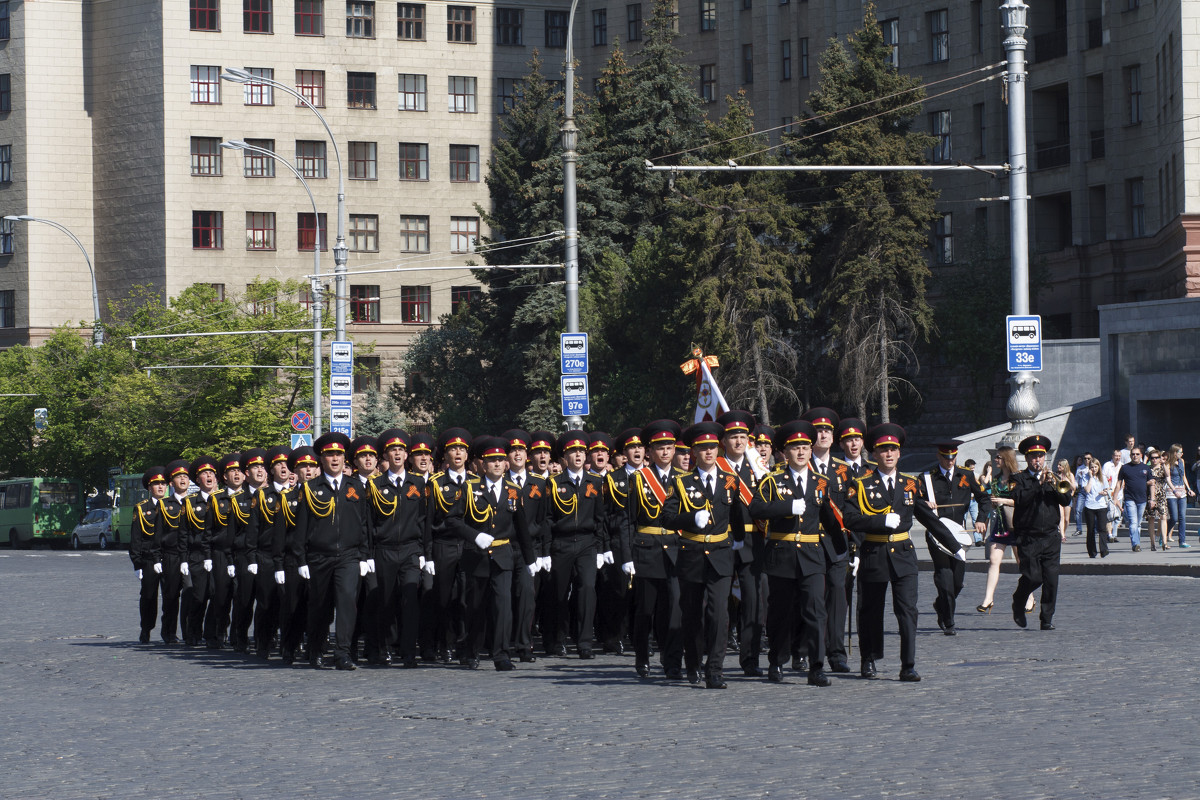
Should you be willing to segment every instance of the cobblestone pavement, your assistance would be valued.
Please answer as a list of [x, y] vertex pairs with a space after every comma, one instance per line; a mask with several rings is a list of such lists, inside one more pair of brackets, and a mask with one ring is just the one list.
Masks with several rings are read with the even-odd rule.
[[319, 673], [219, 652], [137, 644], [136, 583], [125, 553], [0, 552], [0, 708], [0, 798], [268, 798], [272, 797], [555, 798], [593, 797], [1024, 798], [1192, 798], [1200, 796], [1197, 683], [1200, 586], [1194, 578], [1156, 575], [1065, 575], [1055, 631], [1019, 630], [1002, 610], [1016, 577], [1002, 574], [996, 613], [975, 613], [984, 575], [970, 572], [960, 603], [959, 637], [943, 637], [934, 625], [932, 575], [923, 572], [917, 684], [899, 684], [894, 619], [877, 682], [837, 675], [829, 689], [810, 688], [796, 672], [784, 686], [742, 678], [732, 655], [726, 659], [729, 691], [635, 679], [632, 658], [600, 655], [595, 661], [545, 658], [507, 674], [442, 667]]

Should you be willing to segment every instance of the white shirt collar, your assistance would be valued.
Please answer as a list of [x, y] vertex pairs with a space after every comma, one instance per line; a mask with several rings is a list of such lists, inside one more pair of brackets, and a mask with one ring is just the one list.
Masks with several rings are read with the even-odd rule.
[[792, 467], [787, 467], [791, 473], [794, 482], [799, 483], [802, 481], [806, 481], [811, 470], [808, 466], [801, 471], [797, 471]]
[[389, 478], [393, 483], [395, 485], [400, 485], [406, 480], [406, 471], [402, 469], [399, 473], [388, 471]]
[[290, 487], [286, 484], [280, 484], [276, 482], [272, 481], [272, 485], [273, 485], [277, 493], [281, 493]]
[[567, 470], [566, 473], [568, 477], [572, 482], [577, 484], [583, 480], [584, 471], [574, 472]]

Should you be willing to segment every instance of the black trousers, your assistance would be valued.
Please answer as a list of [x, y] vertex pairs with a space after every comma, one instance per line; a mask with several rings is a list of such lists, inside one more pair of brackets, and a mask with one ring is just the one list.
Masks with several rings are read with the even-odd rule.
[[191, 583], [191, 587], [183, 589], [181, 596], [182, 631], [184, 642], [188, 644], [196, 644], [202, 639], [204, 616], [211, 591], [211, 574], [203, 568], [203, 558], [196, 557], [188, 559]]
[[470, 575], [466, 577], [467, 622], [466, 657], [477, 660], [488, 641], [489, 630], [491, 658], [498, 663], [512, 660], [508, 647], [511, 636], [512, 612], [511, 605], [513, 572], [499, 567], [494, 560], [489, 559], [489, 574], [485, 577]]
[[532, 638], [538, 588], [542, 581], [542, 572], [531, 576], [523, 559], [518, 555], [515, 560], [512, 583], [513, 594], [512, 599], [512, 631], [508, 648], [511, 653], [531, 655], [533, 651]]
[[[826, 585], [826, 573], [818, 572], [807, 576], [799, 575], [795, 578], [768, 576], [770, 600], [767, 615], [767, 627], [769, 643], [768, 659], [771, 666], [783, 667], [789, 656], [797, 651], [809, 660], [809, 669], [819, 669], [824, 662], [827, 628]], [[801, 641], [792, 643], [791, 638], [798, 627]]]
[[254, 629], [255, 649], [259, 656], [266, 657], [274, 647], [279, 626], [282, 596], [284, 589], [277, 584], [274, 575], [274, 566], [271, 559], [260, 557], [258, 563], [258, 573], [255, 577], [255, 587], [256, 605], [254, 617]]
[[235, 573], [235, 585], [233, 596], [231, 615], [230, 642], [235, 649], [243, 651], [248, 647], [249, 631], [253, 616], [256, 577], [247, 570], [250, 560], [246, 553], [234, 553]]
[[[551, 549], [552, 568], [551, 577], [554, 599], [552, 627], [549, 636], [554, 648], [572, 638], [583, 653], [592, 649], [595, 606], [596, 552], [594, 536], [590, 533], [561, 536], [552, 540]], [[575, 623], [575, 630], [571, 630], [571, 609], [568, 604], [569, 597], [573, 599]]]
[[612, 650], [624, 639], [628, 617], [628, 606], [630, 595], [630, 577], [623, 572], [620, 564], [606, 564], [598, 571], [596, 579], [596, 637], [607, 649]]
[[917, 588], [918, 574], [898, 576], [893, 571], [890, 581], [871, 581], [859, 580], [860, 603], [859, 614], [859, 638], [861, 659], [881, 660], [884, 655], [884, 616], [887, 588], [891, 584], [893, 609], [898, 624], [900, 641], [901, 668], [906, 669], [915, 667], [915, 641], [918, 615], [917, 608]]
[[754, 544], [754, 560], [747, 563], [739, 563], [737, 567], [737, 576], [740, 589], [740, 597], [738, 622], [739, 640], [739, 663], [743, 668], [758, 667], [761, 651], [761, 643], [767, 607], [768, 579], [762, 572], [762, 564], [765, 557], [765, 548], [760, 548], [756, 540]]
[[933, 605], [940, 624], [951, 629], [955, 624], [956, 599], [963, 587], [965, 572], [965, 563], [954, 558], [935, 546], [929, 546], [929, 550], [934, 566], [934, 583], [938, 594]]
[[178, 626], [182, 580], [180, 569], [181, 558], [177, 555], [164, 553], [161, 561], [163, 568], [159, 584], [162, 597], [162, 612], [160, 634], [164, 642], [173, 642], [178, 640]]
[[158, 598], [161, 580], [163, 576], [153, 570], [153, 565], [149, 563], [142, 571], [139, 594], [140, 631], [147, 633], [155, 627], [158, 610]]
[[310, 575], [308, 590], [308, 635], [310, 661], [318, 655], [320, 645], [328, 636], [330, 616], [334, 619], [335, 630], [334, 657], [339, 660], [348, 658], [357, 615], [357, 601], [360, 579], [359, 561], [357, 556], [333, 556], [310, 554], [307, 559]]
[[[277, 588], [275, 593], [279, 603], [277, 615], [280, 632], [280, 650], [282, 655], [289, 658], [294, 658], [299, 650], [308, 626], [308, 581], [299, 576], [298, 565], [284, 564], [285, 582], [283, 586]], [[324, 641], [318, 642], [315, 654], [321, 654]]]
[[213, 569], [211, 575], [211, 595], [204, 620], [203, 637], [209, 645], [224, 645], [230, 624], [230, 618], [235, 579], [228, 576], [228, 566], [233, 562], [225, 552], [213, 552]]
[[1032, 593], [1041, 587], [1041, 602], [1040, 621], [1045, 624], [1052, 622], [1055, 610], [1060, 568], [1061, 546], [1060, 535], [1056, 532], [1046, 536], [1033, 537], [1023, 536], [1018, 539], [1020, 576], [1013, 598], [1014, 609], [1019, 603], [1022, 609]]
[[[366, 646], [369, 653], [382, 655], [392, 648], [403, 659], [415, 658], [417, 654], [417, 642], [420, 613], [418, 594], [421, 573], [415, 556], [398, 549], [377, 548], [375, 556], [377, 585], [368, 595], [366, 629]], [[392, 640], [393, 630], [399, 631], [396, 640]]]
[[701, 582], [680, 581], [680, 604], [682, 619], [682, 635], [685, 665], [689, 670], [699, 669], [701, 656], [705, 658], [704, 665], [706, 676], [719, 678], [723, 673], [724, 656], [727, 643], [728, 615], [728, 601], [733, 576], [719, 576], [710, 564], [705, 564], [705, 580]]
[[831, 562], [825, 573], [825, 596], [824, 601], [826, 609], [825, 650], [830, 663], [837, 661], [845, 662], [847, 658], [846, 638], [847, 618], [851, 591], [847, 588], [853, 585], [849, 578], [849, 568], [846, 560]]
[[433, 541], [433, 552], [435, 568], [431, 589], [423, 598], [423, 628], [421, 647], [428, 654], [434, 654], [442, 650], [454, 651], [463, 628], [462, 597], [455, 592], [460, 586], [459, 565], [463, 549], [463, 542], [456, 539], [443, 539]]
[[665, 670], [681, 669], [683, 659], [682, 618], [680, 603], [680, 583], [674, 575], [664, 578], [647, 578], [634, 575], [634, 598], [633, 639], [636, 664], [649, 664], [650, 636], [652, 630], [658, 643], [660, 661]]
[[[1087, 551], [1090, 557], [1096, 557], [1097, 553], [1103, 556], [1108, 555], [1108, 509], [1095, 509], [1085, 508], [1084, 513], [1087, 526], [1087, 539], [1086, 543]], [[1097, 552], [1097, 539], [1099, 543]]]

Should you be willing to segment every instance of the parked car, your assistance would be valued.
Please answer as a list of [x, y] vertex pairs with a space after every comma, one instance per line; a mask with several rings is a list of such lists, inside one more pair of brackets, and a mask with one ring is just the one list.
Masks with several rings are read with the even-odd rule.
[[80, 522], [74, 528], [71, 535], [71, 548], [78, 550], [85, 546], [95, 545], [102, 550], [107, 549], [115, 539], [112, 529], [112, 508], [98, 508], [87, 512]]

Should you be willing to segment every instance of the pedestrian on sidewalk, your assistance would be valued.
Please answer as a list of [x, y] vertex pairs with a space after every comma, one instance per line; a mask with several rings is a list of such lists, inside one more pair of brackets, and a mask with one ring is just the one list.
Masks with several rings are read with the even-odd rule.
[[1157, 536], [1159, 546], [1164, 550], [1169, 549], [1165, 539], [1167, 529], [1166, 470], [1162, 452], [1153, 448], [1147, 449], [1148, 463], [1151, 469], [1151, 479], [1148, 485], [1146, 515], [1151, 541], [1151, 550], [1155, 551], [1155, 537]]
[[1076, 457], [1074, 475], [1077, 489], [1072, 508], [1075, 516], [1075, 526], [1076, 530], [1074, 535], [1078, 536], [1082, 535], [1084, 523], [1085, 497], [1083, 487], [1090, 477], [1090, 463], [1094, 456], [1089, 451], [1081, 455]]
[[1169, 535], [1174, 526], [1178, 525], [1178, 543], [1181, 548], [1191, 548], [1186, 542], [1186, 510], [1188, 497], [1195, 497], [1196, 493], [1188, 482], [1183, 457], [1183, 448], [1178, 442], [1169, 447], [1166, 461], [1167, 483], [1167, 502], [1170, 520], [1167, 529]]
[[1108, 541], [1112, 543], [1117, 541], [1117, 529], [1120, 524], [1123, 498], [1118, 489], [1118, 474], [1121, 467], [1121, 450], [1114, 450], [1110, 461], [1103, 465], [1102, 474], [1109, 491], [1108, 501], [1109, 505], [1108, 514]]
[[1084, 512], [1087, 523], [1087, 537], [1086, 544], [1089, 558], [1107, 557], [1109, 551], [1107, 529], [1110, 490], [1102, 475], [1102, 469], [1099, 461], [1093, 458], [1088, 463], [1089, 470], [1087, 479], [1080, 483], [1080, 494], [1084, 499]]
[[[987, 492], [995, 509], [990, 521], [986, 543], [989, 566], [986, 579], [985, 596], [976, 611], [989, 614], [994, 604], [994, 594], [998, 584], [1001, 564], [1007, 548], [1011, 546], [1014, 558], [1019, 562], [1019, 556], [1012, 533], [1014, 504], [1011, 495], [1014, 484], [1013, 477], [1020, 469], [1015, 456], [1015, 450], [1010, 446], [1002, 446], [995, 455], [993, 461], [996, 466], [994, 477], [985, 466], [985, 474], [989, 476], [987, 484], [981, 484]], [[1032, 611], [1036, 601], [1031, 595], [1026, 604], [1026, 611]]]
[[1146, 506], [1148, 485], [1151, 479], [1150, 468], [1142, 462], [1143, 450], [1135, 445], [1130, 451], [1130, 462], [1122, 466], [1118, 474], [1117, 495], [1123, 495], [1123, 507], [1130, 534], [1131, 550], [1140, 553], [1140, 530]]

